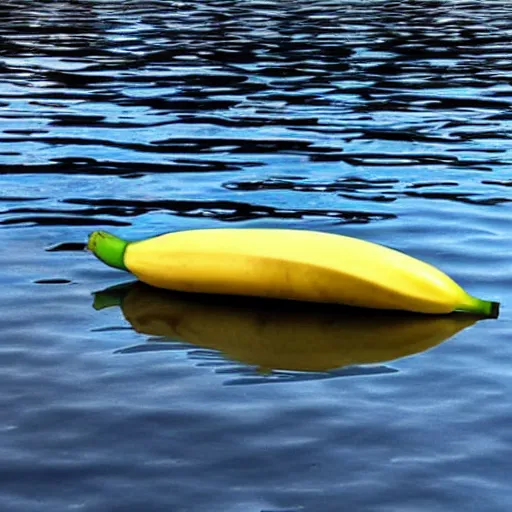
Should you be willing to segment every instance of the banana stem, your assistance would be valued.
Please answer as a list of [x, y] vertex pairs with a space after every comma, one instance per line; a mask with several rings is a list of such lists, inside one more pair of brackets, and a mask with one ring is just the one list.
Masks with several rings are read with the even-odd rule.
[[102, 231], [94, 231], [89, 237], [87, 248], [89, 250], [99, 259], [111, 267], [124, 270], [128, 270], [124, 263], [124, 254], [129, 242], [121, 239], [110, 233]]
[[459, 311], [475, 314], [490, 318], [498, 318], [499, 314], [500, 303], [479, 299], [475, 297], [469, 296], [469, 302], [456, 309]]

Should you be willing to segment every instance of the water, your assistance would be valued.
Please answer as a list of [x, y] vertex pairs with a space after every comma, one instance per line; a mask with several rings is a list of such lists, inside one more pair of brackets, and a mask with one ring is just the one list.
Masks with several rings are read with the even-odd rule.
[[[192, 511], [253, 512], [509, 510], [512, 491], [510, 482], [512, 373], [510, 369], [511, 229], [512, 11], [506, 1], [267, 1], [81, 2], [6, 1], [0, 7], [0, 205], [2, 340], [0, 347], [0, 509], [8, 511]], [[441, 267], [476, 295], [503, 302], [499, 320], [416, 324], [414, 320], [371, 318], [348, 325], [330, 311], [291, 311], [285, 308], [196, 302], [132, 288], [104, 291], [129, 279], [82, 251], [89, 231], [106, 228], [128, 238], [141, 238], [172, 230], [223, 226], [313, 229], [356, 236], [395, 247]], [[347, 330], [338, 346], [328, 325]], [[354, 351], [353, 339], [366, 339], [363, 351]], [[179, 333], [172, 321], [173, 313], [183, 320]], [[145, 310], [156, 324], [140, 322]], [[257, 326], [268, 325], [263, 337]]]

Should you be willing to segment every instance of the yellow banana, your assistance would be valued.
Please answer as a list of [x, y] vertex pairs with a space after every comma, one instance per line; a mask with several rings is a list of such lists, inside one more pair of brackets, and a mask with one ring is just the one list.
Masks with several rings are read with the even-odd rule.
[[102, 230], [91, 234], [87, 246], [97, 257], [110, 266], [130, 271], [141, 281], [157, 287], [180, 291], [254, 296], [312, 302], [335, 303], [368, 308], [393, 309], [435, 314], [462, 311], [488, 316], [497, 316], [499, 304], [473, 297], [437, 268], [399, 252], [376, 244], [345, 236], [308, 231], [280, 229], [211, 229], [175, 232], [136, 242], [128, 242]]
[[261, 368], [302, 371], [325, 371], [345, 366], [380, 363], [426, 350], [444, 341], [477, 321], [476, 316], [457, 314], [428, 316], [410, 313], [384, 312], [335, 307], [323, 307], [298, 303], [278, 303], [274, 301], [187, 294], [156, 289], [138, 282], [121, 288], [117, 287], [96, 294], [95, 305], [96, 309], [119, 304], [126, 319], [137, 332], [170, 340], [186, 342], [202, 347], [221, 351], [230, 359]]

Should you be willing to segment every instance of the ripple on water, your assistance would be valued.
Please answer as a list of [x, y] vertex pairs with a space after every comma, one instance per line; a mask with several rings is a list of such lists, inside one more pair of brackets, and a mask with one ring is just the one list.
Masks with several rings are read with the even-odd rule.
[[[3, 324], [0, 388], [0, 509], [14, 512], [32, 510], [159, 510], [283, 512], [356, 510], [401, 511], [464, 510], [509, 511], [510, 421], [509, 320], [511, 227], [510, 126], [511, 112], [510, 7], [506, 1], [345, 1], [316, 0], [278, 4], [261, 1], [214, 0], [207, 2], [50, 2], [25, 0], [0, 4], [0, 221]], [[127, 280], [127, 275], [100, 265], [83, 248], [90, 230], [110, 229], [133, 240], [172, 230], [226, 226], [289, 227], [352, 235], [391, 246], [438, 265], [476, 295], [503, 302], [500, 319], [466, 326], [443, 343], [404, 325], [402, 331], [432, 343], [420, 350], [346, 364], [350, 349], [328, 351], [325, 332], [309, 343], [318, 349], [278, 368], [275, 360], [295, 356], [305, 331], [284, 333], [241, 354], [250, 330], [222, 330], [214, 345], [211, 337], [181, 339], [178, 332], [165, 341], [126, 320], [118, 307], [95, 311], [92, 293]], [[188, 312], [192, 335], [202, 334], [210, 324], [191, 307], [171, 301], [170, 309]], [[257, 317], [282, 333], [268, 312]], [[307, 310], [289, 328], [311, 319]]]

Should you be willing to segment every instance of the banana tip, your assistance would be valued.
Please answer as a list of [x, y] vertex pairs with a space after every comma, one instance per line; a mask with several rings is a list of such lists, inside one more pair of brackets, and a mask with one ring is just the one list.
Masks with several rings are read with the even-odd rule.
[[105, 238], [105, 232], [99, 231], [95, 231], [91, 233], [90, 233], [88, 238], [87, 247], [86, 245], [87, 249], [88, 250], [94, 253], [96, 248], [98, 239], [101, 238]]
[[92, 252], [95, 256], [106, 264], [112, 267], [124, 270], [126, 270], [126, 266], [124, 264], [124, 253], [129, 242], [125, 241], [110, 233], [103, 231], [94, 231], [89, 236], [87, 245], [87, 249]]
[[491, 302], [491, 304], [489, 316], [491, 318], [496, 319], [499, 317], [500, 307], [500, 303], [498, 302]]

